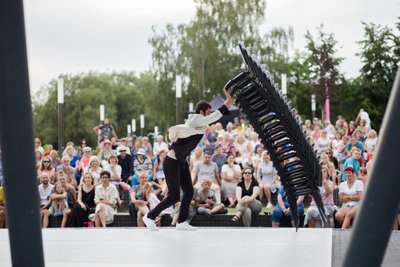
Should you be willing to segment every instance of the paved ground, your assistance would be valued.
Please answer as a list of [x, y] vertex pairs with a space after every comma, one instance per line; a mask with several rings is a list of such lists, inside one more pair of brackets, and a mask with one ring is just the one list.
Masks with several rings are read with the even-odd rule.
[[[334, 267], [341, 266], [343, 260], [345, 256], [345, 254], [349, 241], [351, 233], [351, 230], [346, 230], [334, 229], [332, 237], [332, 266]], [[400, 266], [400, 231], [393, 231], [384, 259], [382, 266], [389, 267], [389, 266], [398, 267]]]

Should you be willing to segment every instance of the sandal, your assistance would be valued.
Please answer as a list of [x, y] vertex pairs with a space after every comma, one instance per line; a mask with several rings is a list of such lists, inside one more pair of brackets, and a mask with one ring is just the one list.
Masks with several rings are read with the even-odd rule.
[[236, 222], [241, 218], [236, 215], [232, 217], [231, 221]]

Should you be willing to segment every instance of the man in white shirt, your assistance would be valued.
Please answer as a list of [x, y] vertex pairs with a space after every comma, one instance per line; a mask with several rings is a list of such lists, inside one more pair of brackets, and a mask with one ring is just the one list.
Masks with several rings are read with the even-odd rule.
[[40, 177], [39, 178], [41, 182], [41, 183], [38, 187], [39, 194], [40, 200], [40, 207], [42, 207], [48, 203], [48, 200], [51, 193], [53, 189], [54, 185], [50, 184], [49, 181], [49, 177], [47, 173], [42, 173]]

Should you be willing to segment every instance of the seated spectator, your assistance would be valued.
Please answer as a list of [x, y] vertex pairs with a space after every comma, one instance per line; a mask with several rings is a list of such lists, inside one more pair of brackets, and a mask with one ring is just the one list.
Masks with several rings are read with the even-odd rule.
[[361, 155], [361, 150], [356, 147], [353, 147], [351, 153], [352, 153], [352, 157], [348, 158], [343, 165], [342, 178], [342, 182], [345, 181], [346, 181], [346, 176], [344, 172], [344, 171], [348, 166], [352, 166], [353, 167], [355, 176], [358, 177], [359, 174], [358, 173], [360, 169], [360, 164], [358, 160], [360, 159]]
[[128, 149], [128, 139], [124, 137], [119, 140], [120, 141], [119, 145], [116, 150], [117, 150], [117, 156], [121, 155], [120, 154], [120, 152], [121, 148], [125, 148], [126, 150], [126, 154], [130, 155], [130, 149]]
[[340, 115], [338, 115], [338, 119], [335, 124], [336, 131], [341, 133], [342, 136], [346, 135], [347, 130], [348, 126], [344, 118]]
[[42, 153], [42, 154], [44, 153], [44, 149], [41, 144], [41, 140], [39, 138], [35, 138], [34, 143], [35, 151], [38, 151]]
[[262, 151], [262, 159], [263, 161], [259, 164], [257, 174], [256, 176], [259, 182], [260, 186], [260, 198], [262, 199], [263, 195], [265, 195], [267, 199], [268, 203], [266, 207], [269, 209], [273, 207], [272, 198], [271, 194], [275, 193], [281, 188], [281, 184], [279, 180], [279, 177], [276, 170], [273, 166], [273, 164], [270, 160], [270, 156], [268, 151]]
[[221, 203], [217, 203], [216, 200], [215, 196], [214, 191], [210, 189], [211, 187], [211, 181], [206, 179], [204, 179], [201, 185], [202, 189], [199, 190], [194, 198], [195, 202], [194, 204], [197, 209], [197, 213], [209, 216], [220, 213], [224, 210], [224, 205]]
[[110, 155], [107, 161], [108, 164], [107, 165], [104, 169], [104, 171], [108, 171], [110, 174], [110, 182], [116, 186], [117, 186], [118, 189], [119, 184], [122, 180], [121, 176], [122, 172], [122, 168], [121, 167], [118, 163], [118, 157], [113, 154], [111, 155]]
[[96, 227], [105, 227], [110, 224], [114, 221], [114, 217], [117, 212], [117, 206], [116, 206], [118, 194], [117, 188], [112, 184], [111, 185], [110, 180], [111, 174], [107, 171], [102, 171], [100, 175], [101, 180], [101, 184], [97, 185], [95, 188], [95, 197], [94, 201], [96, 205], [95, 213], [94, 218]]
[[44, 214], [44, 218], [46, 218], [47, 219], [43, 221], [43, 226], [45, 229], [48, 225], [48, 217], [49, 215], [58, 216], [63, 216], [61, 226], [63, 229], [66, 225], [68, 217], [71, 211], [68, 205], [67, 198], [67, 193], [62, 183], [58, 182], [54, 185], [54, 189], [51, 195], [50, 195], [48, 203], [43, 207], [41, 208], [48, 214]]
[[49, 153], [49, 155], [51, 159], [52, 163], [52, 167], [56, 170], [57, 170], [57, 167], [62, 164], [62, 163], [59, 158], [57, 152], [58, 151], [52, 150]]
[[70, 145], [66, 147], [65, 152], [66, 150], [66, 155], [64, 155], [69, 157], [71, 167], [76, 168], [77, 163], [79, 163], [79, 159], [77, 155], [75, 155], [75, 150], [73, 146], [71, 145]]
[[233, 140], [228, 132], [225, 132], [222, 137], [222, 141], [220, 143], [222, 150], [223, 153], [228, 154], [236, 155], [236, 152], [235, 147], [232, 140]]
[[134, 140], [134, 145], [131, 150], [131, 155], [133, 159], [133, 160], [137, 159], [137, 153], [142, 147], [142, 142], [141, 138], [136, 138], [135, 142]]
[[43, 153], [39, 151], [35, 151], [35, 167], [37, 171], [40, 167], [41, 167], [43, 154], [41, 154]]
[[331, 146], [333, 152], [333, 156], [339, 158], [338, 154], [340, 153], [339, 150], [340, 149], [344, 150], [343, 149], [343, 145], [342, 136], [340, 132], [336, 132], [335, 137], [332, 141]]
[[371, 153], [375, 148], [376, 147], [378, 138], [377, 137], [377, 132], [373, 129], [369, 131], [366, 139], [364, 143], [364, 147], [366, 152], [369, 154], [371, 154]]
[[327, 133], [328, 138], [332, 140], [336, 137], [335, 136], [336, 131], [334, 126], [332, 125], [330, 120], [325, 120], [324, 123], [325, 127], [324, 129]]
[[49, 200], [49, 198], [53, 190], [54, 186], [54, 185], [50, 183], [49, 176], [47, 173], [42, 173], [39, 177], [40, 183], [38, 187], [40, 202], [40, 206], [41, 208], [47, 204]]
[[354, 135], [356, 129], [355, 124], [355, 122], [354, 121], [350, 121], [349, 124], [349, 126], [346, 131], [346, 136], [349, 136], [350, 137]]
[[156, 142], [154, 144], [154, 156], [155, 156], [159, 155], [160, 151], [162, 151], [163, 150], [168, 152], [168, 145], [164, 142], [163, 138], [164, 139], [162, 135], [158, 135], [156, 138]]
[[363, 142], [368, 133], [371, 128], [366, 126], [366, 120], [362, 119], [360, 120], [360, 124], [357, 126], [356, 131], [360, 131], [360, 133], [359, 138], [358, 136], [359, 141]]
[[364, 150], [363, 143], [357, 140], [357, 138], [354, 134], [350, 139], [350, 142], [346, 145], [346, 149], [347, 151], [351, 151], [353, 147], [355, 147], [359, 149], [360, 149], [362, 158], [363, 156]]
[[73, 227], [84, 227], [86, 222], [88, 222], [88, 218], [89, 214], [94, 213], [96, 206], [94, 200], [95, 191], [94, 188], [95, 185], [93, 176], [88, 172], [86, 172], [78, 188], [78, 196], [77, 205], [74, 205], [69, 219], [68, 226]]
[[148, 180], [147, 182], [148, 176], [146, 172], [143, 172], [139, 174], [139, 181], [137, 185], [133, 185], [131, 188], [130, 194], [131, 202], [135, 205], [135, 209], [137, 213], [137, 223], [138, 227], [144, 227], [145, 225], [143, 221], [143, 216], [147, 214], [149, 211], [149, 206], [148, 208], [149, 203], [146, 199], [146, 192], [148, 188]]
[[150, 145], [149, 138], [146, 136], [142, 138], [142, 148], [145, 150], [146, 156], [150, 158], [151, 160], [153, 157], [153, 151], [151, 143]]
[[258, 168], [259, 164], [263, 161], [263, 155], [262, 157], [263, 150], [263, 146], [261, 145], [257, 145], [255, 149], [256, 151], [252, 158], [252, 166], [254, 169], [255, 173], [258, 173]]
[[[291, 222], [293, 227], [296, 227], [295, 223], [293, 219], [293, 215], [289, 204], [287, 195], [285, 189], [282, 187], [279, 191], [277, 199], [277, 204], [272, 214], [272, 227], [276, 228], [280, 226], [280, 222], [282, 218], [286, 216], [290, 216], [291, 218]], [[297, 215], [299, 219], [304, 213], [304, 206], [303, 202], [304, 200], [304, 196], [301, 196], [297, 198]]]
[[221, 191], [224, 201], [228, 200], [229, 202], [229, 208], [231, 208], [235, 207], [236, 199], [236, 187], [238, 182], [239, 182], [241, 175], [241, 169], [239, 165], [235, 164], [234, 159], [235, 159], [233, 155], [228, 155], [226, 165], [225, 163], [222, 167], [221, 174], [221, 179], [222, 183], [221, 187]]
[[325, 152], [326, 149], [330, 148], [331, 144], [331, 139], [328, 137], [327, 132], [325, 129], [321, 131], [321, 135], [320, 136], [316, 141], [317, 148], [320, 153], [323, 152]]
[[90, 173], [94, 180], [95, 185], [99, 184], [100, 182], [100, 174], [103, 170], [100, 166], [100, 162], [97, 156], [92, 156], [89, 161], [89, 166], [88, 166], [84, 168], [84, 173]]
[[235, 162], [243, 167], [249, 166], [251, 164], [251, 160], [253, 152], [253, 151], [251, 144], [247, 142], [243, 135], [238, 135], [236, 138], [235, 146], [236, 154]]
[[39, 168], [37, 172], [38, 176], [39, 176], [44, 173], [47, 173], [49, 177], [50, 181], [50, 183], [54, 184], [55, 180], [55, 170], [52, 166], [50, 157], [47, 156], [42, 159], [42, 161], [41, 165]]
[[346, 175], [346, 180], [340, 184], [339, 189], [339, 200], [342, 204], [342, 206], [339, 210], [335, 215], [336, 220], [342, 225], [342, 229], [350, 228], [351, 221], [355, 216], [357, 212], [361, 197], [362, 197], [363, 187], [364, 187], [362, 181], [356, 179], [356, 177], [354, 174], [354, 168], [348, 165], [344, 171], [345, 177]]
[[204, 158], [203, 149], [199, 146], [197, 146], [194, 151], [190, 156], [189, 165], [189, 169], [191, 173], [192, 173], [195, 166], [196, 165], [199, 163], [203, 162]]
[[236, 198], [238, 202], [236, 209], [237, 211], [235, 215], [231, 220], [236, 222], [243, 216], [243, 223], [245, 227], [251, 227], [251, 222], [252, 214], [257, 214], [262, 210], [262, 205], [259, 199], [259, 194], [260, 190], [259, 185], [254, 175], [253, 170], [249, 167], [245, 167], [242, 172], [242, 177], [241, 181], [237, 184], [236, 191]]
[[221, 185], [221, 181], [219, 176], [218, 169], [217, 165], [213, 162], [211, 162], [211, 156], [212, 155], [207, 152], [204, 153], [204, 159], [202, 163], [196, 164], [193, 170], [192, 174], [193, 174], [192, 178], [195, 190], [200, 190], [201, 188], [201, 184], [204, 179], [209, 179], [212, 183], [211, 189], [213, 190], [216, 196], [217, 202], [217, 203], [221, 203], [221, 191], [220, 187]]
[[76, 162], [75, 174], [75, 178], [78, 184], [79, 184], [81, 176], [82, 176], [85, 168], [89, 166], [89, 162], [92, 156], [92, 150], [90, 147], [86, 146], [87, 147], [83, 148], [83, 154], [81, 158]]
[[133, 170], [133, 161], [132, 157], [129, 153], [128, 155], [129, 150], [127, 146], [122, 145], [118, 147], [119, 156], [118, 154], [118, 163], [121, 167], [121, 177], [123, 182], [128, 183], [130, 184], [131, 182]]
[[328, 157], [330, 163], [331, 161], [334, 165], [336, 169], [339, 169], [339, 163], [337, 159], [333, 154], [333, 152], [331, 148], [329, 148], [325, 150], [325, 153]]
[[6, 212], [4, 192], [4, 187], [3, 187], [0, 182], [0, 229], [1, 229], [6, 227]]
[[[330, 179], [330, 170], [326, 167], [322, 167], [322, 185], [319, 189], [322, 197], [322, 201], [324, 205], [325, 214], [327, 215], [329, 224], [329, 217], [331, 217], [334, 211], [334, 202], [333, 197], [334, 183]], [[304, 225], [308, 225], [309, 228], [322, 227], [322, 220], [318, 209], [314, 199], [313, 199], [307, 211], [304, 221]]]
[[115, 155], [115, 154], [111, 147], [111, 141], [107, 139], [105, 139], [103, 143], [103, 147], [100, 150], [98, 157], [102, 167], [103, 168], [105, 169], [108, 165], [108, 160], [111, 155]]
[[137, 152], [137, 157], [134, 161], [134, 174], [132, 178], [132, 185], [137, 185], [138, 183], [138, 178], [140, 173], [145, 172], [147, 173], [149, 182], [153, 180], [153, 173], [152, 175], [153, 170], [153, 166], [150, 158], [146, 156], [146, 151], [142, 148], [140, 148]]
[[166, 157], [167, 153], [167, 151], [165, 150], [161, 150], [155, 158], [154, 169], [153, 174], [154, 172], [157, 183], [161, 185], [164, 184], [165, 180], [165, 175], [163, 169], [163, 163]]
[[[59, 173], [62, 172], [66, 174], [67, 176], [67, 182], [71, 184], [75, 187], [76, 185], [76, 181], [74, 175], [75, 171], [73, 167], [70, 164], [70, 160], [68, 156], [63, 156], [62, 159], [62, 164], [57, 167], [57, 171], [56, 173], [58, 177], [58, 172]], [[58, 178], [57, 176], [56, 179], [58, 182]]]

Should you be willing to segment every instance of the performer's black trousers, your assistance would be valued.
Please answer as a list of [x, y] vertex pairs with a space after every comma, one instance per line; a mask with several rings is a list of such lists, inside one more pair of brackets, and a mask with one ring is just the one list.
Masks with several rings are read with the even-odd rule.
[[168, 189], [168, 196], [162, 201], [152, 210], [148, 213], [147, 217], [154, 220], [163, 210], [174, 204], [180, 200], [180, 189], [182, 187], [183, 195], [180, 208], [180, 212], [178, 220], [178, 223], [181, 223], [187, 220], [189, 216], [189, 208], [194, 192], [188, 163], [179, 161], [171, 158], [167, 156], [163, 163], [163, 169]]

